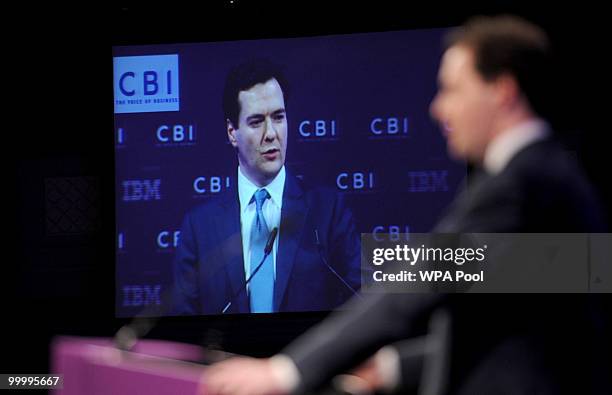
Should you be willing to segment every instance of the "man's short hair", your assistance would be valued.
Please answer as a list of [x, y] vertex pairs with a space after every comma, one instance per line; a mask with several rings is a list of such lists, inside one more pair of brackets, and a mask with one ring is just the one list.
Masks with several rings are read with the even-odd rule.
[[546, 96], [549, 92], [550, 74], [550, 49], [548, 37], [543, 29], [517, 16], [504, 15], [489, 17], [483, 16], [475, 17], [469, 20], [462, 26], [450, 32], [446, 38], [446, 48], [457, 45], [462, 45], [466, 46], [474, 51], [475, 65], [477, 71], [485, 81], [492, 81], [504, 74], [510, 74], [515, 78], [521, 91], [529, 102], [532, 110], [540, 115], [545, 115]]
[[223, 109], [225, 120], [229, 120], [237, 129], [239, 125], [240, 104], [238, 98], [240, 92], [245, 91], [260, 83], [265, 83], [272, 79], [276, 79], [280, 86], [286, 103], [289, 92], [289, 88], [282, 67], [267, 59], [253, 59], [238, 65], [231, 70], [227, 76], [223, 96]]

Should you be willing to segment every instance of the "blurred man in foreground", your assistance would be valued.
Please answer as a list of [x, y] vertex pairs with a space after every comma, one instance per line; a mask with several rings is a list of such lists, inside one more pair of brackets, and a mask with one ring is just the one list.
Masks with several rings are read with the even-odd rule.
[[[476, 168], [467, 190], [461, 192], [435, 228], [434, 232], [595, 232], [604, 230], [598, 205], [590, 186], [579, 167], [558, 142], [548, 124], [542, 117], [548, 87], [544, 82], [548, 74], [549, 44], [544, 31], [520, 18], [505, 17], [477, 18], [451, 33], [439, 70], [439, 91], [431, 105], [431, 114], [442, 126], [451, 156], [470, 161]], [[477, 295], [387, 294], [353, 301], [349, 310], [335, 314], [270, 359], [237, 358], [219, 364], [206, 371], [203, 380], [207, 395], [276, 395], [317, 390], [335, 375], [353, 368], [384, 345], [418, 335], [423, 323], [439, 306], [449, 310], [453, 318], [453, 344], [449, 392], [471, 394], [507, 393], [512, 394], [549, 394], [577, 390], [564, 385], [567, 381], [580, 385], [581, 392], [588, 392], [588, 362], [592, 356], [586, 345], [574, 340], [588, 338], [587, 295], [574, 295], [571, 301], [561, 295]], [[414, 364], [405, 363], [401, 349], [391, 346], [382, 349], [365, 365], [353, 371], [371, 390], [398, 389], [415, 392], [416, 387], [406, 388], [406, 383], [414, 383]], [[557, 355], [581, 361], [570, 369]]]

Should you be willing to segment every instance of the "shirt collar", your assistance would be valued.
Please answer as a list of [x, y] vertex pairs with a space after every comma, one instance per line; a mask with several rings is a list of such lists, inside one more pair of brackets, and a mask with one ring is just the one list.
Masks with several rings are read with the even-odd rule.
[[484, 169], [490, 174], [494, 175], [502, 172], [512, 158], [521, 150], [529, 145], [545, 138], [550, 134], [550, 128], [547, 122], [539, 118], [534, 118], [519, 124], [502, 132], [491, 141], [486, 149], [483, 162]]
[[[253, 183], [243, 174], [242, 169], [238, 166], [238, 189], [241, 211], [245, 211], [249, 205], [249, 204], [254, 193], [260, 188]], [[280, 208], [282, 208], [282, 202], [286, 173], [284, 165], [283, 165], [276, 177], [268, 184], [262, 187], [266, 189], [270, 195], [270, 198], [274, 204]]]

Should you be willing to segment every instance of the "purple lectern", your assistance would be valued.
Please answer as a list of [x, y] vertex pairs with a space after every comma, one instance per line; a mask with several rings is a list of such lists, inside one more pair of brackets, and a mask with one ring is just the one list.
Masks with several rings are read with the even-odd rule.
[[153, 394], [196, 395], [204, 366], [189, 361], [201, 360], [204, 352], [202, 348], [194, 345], [156, 340], [139, 340], [130, 352], [117, 350], [110, 339], [100, 338], [58, 337], [52, 342], [52, 373], [63, 374], [63, 389], [53, 391], [58, 395], [92, 395], [111, 394], [115, 395], [128, 394], [132, 395], [141, 394], [149, 395]]

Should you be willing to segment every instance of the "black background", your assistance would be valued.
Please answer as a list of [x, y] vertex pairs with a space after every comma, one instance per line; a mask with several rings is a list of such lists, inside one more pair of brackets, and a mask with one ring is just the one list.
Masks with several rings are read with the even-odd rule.
[[[557, 59], [553, 73], [558, 87], [550, 96], [556, 110], [550, 119], [586, 168], [610, 212], [611, 197], [607, 171], [607, 112], [595, 108], [606, 88], [603, 60], [609, 50], [601, 6], [576, 1], [566, 4], [536, 5], [534, 1], [432, 2], [425, 5], [407, 2], [238, 1], [207, 1], [205, 6], [171, 4], [139, 6], [71, 7], [33, 6], [4, 9], [2, 85], [4, 89], [2, 141], [4, 218], [2, 290], [8, 294], [2, 299], [2, 373], [44, 373], [49, 371], [49, 344], [54, 335], [111, 336], [126, 321], [114, 318], [114, 241], [113, 173], [112, 45], [210, 41], [384, 31], [458, 25], [474, 14], [518, 13], [546, 28], [551, 37]], [[270, 355], [324, 315], [312, 313], [252, 317], [248, 316], [163, 320], [150, 336], [184, 341], [214, 343], [229, 350], [254, 355]], [[88, 231], [50, 236], [45, 224], [45, 180], [59, 177], [89, 177], [99, 188], [91, 201], [96, 213]]]

